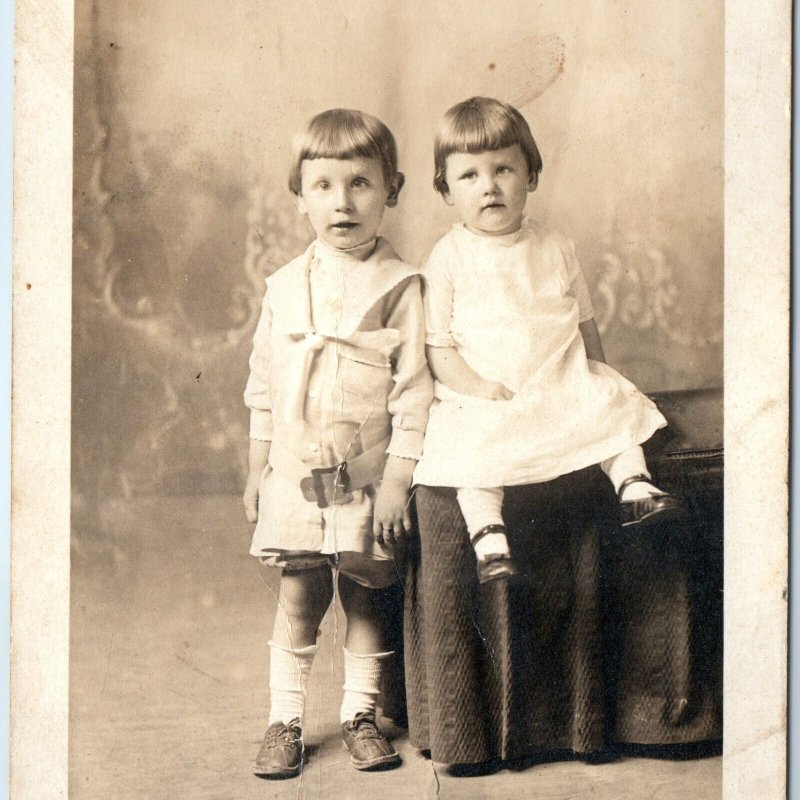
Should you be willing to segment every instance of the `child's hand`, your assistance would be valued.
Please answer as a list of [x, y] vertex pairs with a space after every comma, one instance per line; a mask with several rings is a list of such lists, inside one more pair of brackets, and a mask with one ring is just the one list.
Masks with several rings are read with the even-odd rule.
[[497, 381], [488, 381], [484, 380], [478, 391], [477, 396], [483, 399], [492, 400], [511, 400], [515, 394], [502, 383]]
[[243, 503], [246, 517], [249, 523], [256, 523], [258, 519], [259, 501], [259, 489], [263, 470], [257, 471], [250, 470], [243, 496]]
[[376, 496], [373, 523], [373, 533], [378, 543], [390, 545], [394, 542], [400, 542], [406, 531], [411, 532], [411, 522], [407, 506], [408, 496], [408, 487], [394, 480], [384, 481], [379, 488]]
[[248, 462], [249, 470], [247, 481], [243, 496], [243, 503], [247, 520], [251, 523], [256, 523], [258, 519], [259, 493], [260, 483], [268, 464], [271, 442], [262, 440], [250, 439]]
[[412, 529], [408, 505], [408, 493], [416, 460], [389, 456], [384, 472], [382, 482], [376, 494], [373, 522], [373, 534], [378, 542], [389, 545], [401, 541], [405, 533], [410, 533]]

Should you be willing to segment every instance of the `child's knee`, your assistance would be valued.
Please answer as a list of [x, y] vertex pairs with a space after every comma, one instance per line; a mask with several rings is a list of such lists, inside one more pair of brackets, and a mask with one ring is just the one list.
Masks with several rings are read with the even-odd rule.
[[326, 563], [313, 566], [306, 566], [302, 569], [293, 569], [289, 566], [282, 571], [279, 604], [284, 613], [293, 620], [313, 622], [326, 609], [332, 598], [333, 590], [330, 566]]

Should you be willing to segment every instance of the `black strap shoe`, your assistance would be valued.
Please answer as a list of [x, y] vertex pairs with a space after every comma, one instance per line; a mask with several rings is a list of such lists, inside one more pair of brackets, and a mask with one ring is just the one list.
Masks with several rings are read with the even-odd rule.
[[[477, 575], [479, 584], [484, 584], [496, 580], [508, 579], [518, 574], [510, 553], [490, 553], [480, 557], [476, 553], [477, 567]], [[505, 526], [500, 524], [492, 524], [486, 526], [469, 538], [473, 547], [481, 539], [490, 534], [497, 533], [507, 534]]]
[[342, 724], [343, 734], [343, 746], [350, 752], [352, 766], [360, 770], [367, 770], [377, 768], [385, 768], [399, 764], [401, 759], [390, 742], [385, 738], [376, 725], [374, 715], [365, 713], [358, 713], [353, 720], [347, 721]]
[[302, 733], [299, 719], [296, 718], [288, 723], [276, 722], [270, 725], [265, 735], [263, 743], [256, 759], [253, 770], [255, 775], [268, 778], [279, 779], [295, 777], [300, 773], [303, 765], [303, 752]]
[[621, 527], [628, 527], [636, 525], [645, 526], [670, 522], [675, 522], [685, 519], [687, 512], [684, 502], [679, 498], [670, 494], [662, 493], [626, 502], [621, 499], [625, 488], [634, 483], [643, 482], [652, 486], [650, 479], [645, 475], [635, 475], [624, 480], [620, 486], [618, 493], [620, 500], [620, 521]]

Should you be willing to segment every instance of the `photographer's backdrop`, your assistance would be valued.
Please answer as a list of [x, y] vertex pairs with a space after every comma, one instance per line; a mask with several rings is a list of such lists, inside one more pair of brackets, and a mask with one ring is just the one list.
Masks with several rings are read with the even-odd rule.
[[246, 462], [247, 414], [240, 399], [266, 275], [302, 250], [310, 236], [285, 184], [292, 136], [316, 112], [334, 106], [357, 107], [381, 117], [394, 130], [407, 180], [398, 208], [387, 211], [383, 231], [406, 260], [419, 264], [455, 216], [432, 189], [432, 140], [438, 121], [449, 105], [473, 94], [493, 95], [517, 104], [530, 123], [545, 161], [539, 186], [527, 210], [572, 236], [589, 282], [609, 362], [646, 391], [720, 386], [722, 382], [723, 201], [723, 3], [580, 0], [569, 3], [406, 0], [310, 2], [183, 0], [79, 0], [76, 5], [74, 184], [73, 475], [76, 532], [103, 529], [104, 501], [144, 494], [160, 495], [240, 491]]

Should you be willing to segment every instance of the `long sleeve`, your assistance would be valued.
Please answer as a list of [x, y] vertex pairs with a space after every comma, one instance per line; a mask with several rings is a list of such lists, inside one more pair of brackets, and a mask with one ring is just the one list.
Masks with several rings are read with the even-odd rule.
[[425, 334], [424, 314], [421, 293], [420, 278], [415, 276], [402, 283], [391, 292], [387, 298], [388, 316], [386, 322], [387, 327], [396, 329], [400, 332], [401, 340], [393, 355], [393, 371], [394, 385], [389, 395], [387, 407], [392, 419], [392, 435], [387, 451], [391, 455], [406, 458], [418, 459], [421, 455], [429, 408], [433, 398], [433, 382], [428, 368], [424, 350]]
[[272, 316], [267, 293], [263, 301], [261, 315], [254, 335], [252, 352], [249, 360], [250, 372], [244, 394], [245, 405], [250, 409], [250, 438], [263, 441], [271, 441], [273, 437], [273, 429], [270, 384], [270, 349]]

